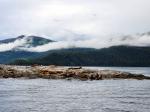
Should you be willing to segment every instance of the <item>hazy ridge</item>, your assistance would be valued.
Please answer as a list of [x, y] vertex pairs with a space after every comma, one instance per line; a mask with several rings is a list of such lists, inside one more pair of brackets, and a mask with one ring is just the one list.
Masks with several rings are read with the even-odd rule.
[[[147, 38], [149, 38], [149, 33], [145, 33], [143, 34], [139, 34], [136, 36], [124, 36], [115, 40], [112, 38], [108, 41], [106, 46], [102, 47], [100, 43], [99, 48], [96, 48], [94, 43], [92, 47], [88, 45], [84, 47], [85, 43], [91, 42], [89, 41], [91, 40], [73, 41], [77, 43], [73, 44], [72, 42], [66, 41], [65, 42], [52, 40], [37, 36], [25, 36], [23, 35], [16, 38], [10, 39], [8, 39], [0, 41], [0, 63], [3, 64], [9, 64], [26, 65], [37, 64], [48, 65], [53, 64], [57, 65], [74, 66], [150, 66], [150, 52], [149, 41], [146, 41]], [[140, 39], [134, 43], [133, 42], [136, 38]], [[117, 40], [119, 43], [121, 44], [117, 44]], [[83, 42], [83, 46], [82, 46], [81, 42]], [[79, 42], [81, 45], [79, 46], [78, 47]], [[134, 44], [132, 46], [131, 43], [133, 43]], [[97, 40], [97, 44], [99, 43]]]

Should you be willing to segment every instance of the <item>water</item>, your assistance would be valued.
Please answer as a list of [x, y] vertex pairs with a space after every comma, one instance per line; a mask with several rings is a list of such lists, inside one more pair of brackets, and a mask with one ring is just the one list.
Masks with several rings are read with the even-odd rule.
[[105, 69], [110, 70], [116, 70], [121, 71], [134, 73], [139, 74], [143, 74], [147, 76], [150, 76], [150, 67], [84, 67], [87, 68], [98, 70], [107, 70]]
[[[92, 81], [88, 81], [70, 80], [72, 81], [64, 80], [57, 80], [37, 79], [0, 79], [0, 112], [150, 112], [150, 81], [148, 80], [108, 80]], [[139, 73], [143, 73], [149, 76], [150, 72], [150, 68], [114, 68], [105, 68], [108, 69], [112, 69], [124, 71], [129, 71]], [[106, 69], [104, 68], [90, 68], [93, 69]]]

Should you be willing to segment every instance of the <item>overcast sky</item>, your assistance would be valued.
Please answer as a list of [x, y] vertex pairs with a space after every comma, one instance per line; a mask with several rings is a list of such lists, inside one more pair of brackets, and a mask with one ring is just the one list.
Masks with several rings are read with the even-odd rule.
[[29, 35], [36, 35], [45, 36], [50, 38], [54, 40], [82, 40], [90, 38], [103, 38], [107, 35], [126, 34], [132, 34], [146, 32], [150, 31], [150, 0], [0, 0], [0, 39], [9, 38], [17, 36], [22, 34]]

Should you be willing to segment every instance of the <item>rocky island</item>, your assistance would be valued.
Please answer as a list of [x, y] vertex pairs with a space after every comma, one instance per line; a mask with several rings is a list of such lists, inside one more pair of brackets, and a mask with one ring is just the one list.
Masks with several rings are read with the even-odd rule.
[[52, 65], [48, 66], [41, 66], [37, 65], [29, 66], [23, 66], [5, 65], [0, 65], [0, 78], [22, 78], [20, 77], [28, 78], [32, 78], [30, 79], [36, 78], [53, 79], [72, 79], [89, 80], [95, 80], [112, 79], [136, 79], [141, 80], [146, 79], [150, 80], [150, 77], [140, 74], [134, 74], [126, 72], [117, 71], [111, 70], [95, 70], [87, 69], [80, 67], [65, 67]]

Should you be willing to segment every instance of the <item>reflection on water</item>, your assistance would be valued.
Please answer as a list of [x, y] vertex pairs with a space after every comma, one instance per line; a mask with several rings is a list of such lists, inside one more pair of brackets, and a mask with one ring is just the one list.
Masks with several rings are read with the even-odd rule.
[[[74, 80], [70, 81], [66, 80], [56, 80], [38, 79], [34, 79], [30, 80], [26, 79], [0, 79], [0, 112], [149, 112], [150, 110], [150, 81], [148, 80], [112, 80], [90, 81], [84, 81]], [[143, 72], [138, 69], [137, 71]], [[102, 67], [98, 69], [103, 69]], [[133, 72], [135, 70], [132, 68]], [[143, 71], [145, 72], [146, 68]], [[98, 68], [93, 68], [96, 69]], [[148, 69], [147, 72], [148, 74]]]

